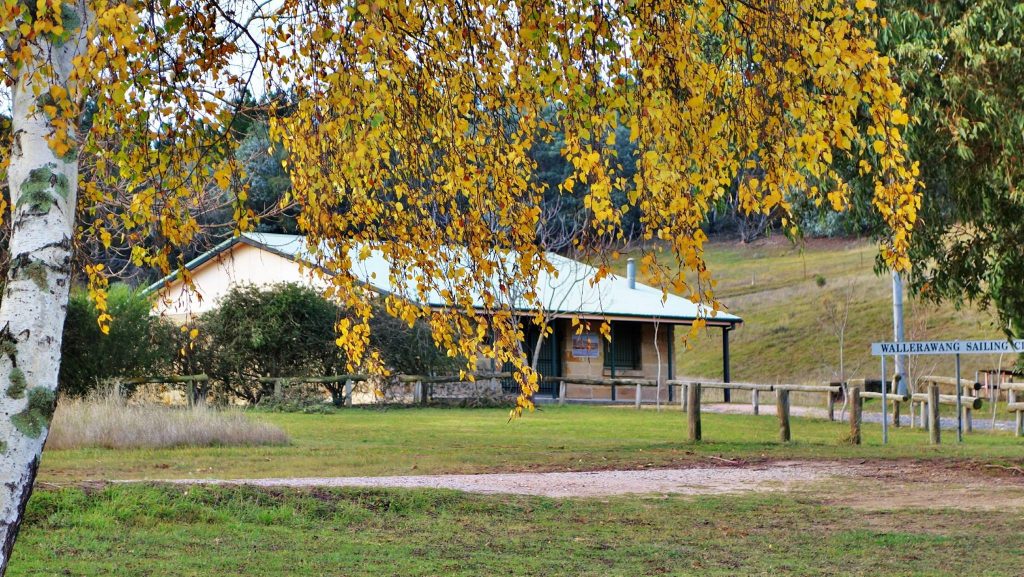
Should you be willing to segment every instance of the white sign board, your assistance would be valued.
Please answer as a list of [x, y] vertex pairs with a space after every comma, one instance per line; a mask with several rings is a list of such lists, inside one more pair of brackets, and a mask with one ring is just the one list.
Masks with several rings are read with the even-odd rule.
[[997, 354], [1004, 353], [1011, 354], [1024, 352], [1024, 339], [1018, 339], [1013, 341], [1003, 340], [955, 341], [894, 342], [872, 343], [871, 353], [875, 356], [902, 355], [938, 355], [961, 354]]

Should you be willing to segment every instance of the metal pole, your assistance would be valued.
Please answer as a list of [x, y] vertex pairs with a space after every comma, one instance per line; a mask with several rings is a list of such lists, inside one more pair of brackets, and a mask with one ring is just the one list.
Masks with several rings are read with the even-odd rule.
[[956, 353], [956, 400], [957, 422], [957, 434], [958, 442], [963, 442], [963, 415], [962, 400], [961, 369], [960, 354]]
[[[893, 308], [894, 330], [894, 340], [901, 343], [904, 339], [903, 306], [903, 288], [901, 275], [897, 272], [893, 272]], [[902, 395], [906, 395], [908, 390], [907, 367], [907, 356], [895, 355], [895, 361], [894, 374], [900, 375], [897, 394]]]
[[881, 355], [881, 382], [882, 404], [882, 443], [887, 445], [888, 439], [887, 392], [886, 379], [886, 359], [885, 355]]

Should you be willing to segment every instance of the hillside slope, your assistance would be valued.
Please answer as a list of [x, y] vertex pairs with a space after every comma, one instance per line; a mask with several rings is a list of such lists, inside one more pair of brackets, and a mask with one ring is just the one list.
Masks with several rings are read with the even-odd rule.
[[[891, 276], [873, 273], [876, 245], [864, 240], [808, 240], [802, 247], [780, 237], [746, 246], [735, 242], [711, 242], [707, 247], [708, 263], [717, 282], [716, 292], [732, 312], [744, 318], [745, 323], [731, 334], [732, 380], [755, 382], [815, 382], [838, 378], [839, 368], [838, 340], [829, 323], [824, 301], [830, 298], [842, 305], [849, 295], [849, 317], [846, 333], [846, 372], [849, 378], [879, 376], [879, 359], [870, 356], [870, 342], [892, 339]], [[945, 340], [973, 338], [1000, 338], [993, 313], [966, 306], [961, 311], [948, 304], [937, 306], [907, 297], [905, 303], [905, 328], [907, 340]], [[721, 378], [721, 330], [711, 330], [694, 340], [690, 351], [681, 342], [677, 349], [677, 375], [688, 377]], [[953, 357], [917, 357], [910, 369], [917, 374], [955, 374]], [[963, 375], [974, 377], [975, 370], [999, 366], [999, 355], [963, 357]], [[1012, 365], [1014, 358], [1004, 357], [1001, 366]]]

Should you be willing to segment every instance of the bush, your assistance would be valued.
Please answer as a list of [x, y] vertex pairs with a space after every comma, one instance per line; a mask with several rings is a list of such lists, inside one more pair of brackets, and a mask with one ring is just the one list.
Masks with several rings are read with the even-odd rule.
[[200, 340], [193, 360], [229, 393], [255, 404], [273, 391], [273, 385], [258, 382], [259, 377], [318, 376], [340, 373], [346, 364], [341, 349], [335, 345], [335, 325], [341, 314], [339, 307], [327, 301], [311, 289], [294, 284], [279, 284], [265, 290], [251, 285], [234, 288], [224, 296], [217, 308], [198, 318]]
[[[341, 374], [347, 371], [346, 357], [336, 343], [335, 325], [346, 313], [341, 307], [325, 299], [312, 289], [295, 284], [280, 284], [267, 288], [245, 286], [233, 288], [220, 302], [218, 307], [198, 318], [199, 339], [191, 362], [204, 369], [227, 393], [256, 404], [273, 392], [273, 384], [259, 382], [260, 377], [305, 377]], [[393, 371], [414, 374], [428, 374], [453, 370], [457, 363], [436, 347], [426, 323], [408, 324], [387, 314], [383, 307], [377, 307], [371, 323], [371, 348], [379, 351], [386, 366]], [[342, 406], [344, 398], [344, 383], [323, 384], [335, 406]]]
[[419, 320], [411, 328], [406, 322], [387, 313], [383, 306], [377, 306], [374, 311], [374, 316], [370, 323], [371, 328], [370, 345], [373, 349], [378, 351], [389, 369], [397, 373], [417, 375], [455, 374], [461, 368], [465, 368], [465, 361], [447, 356], [446, 352], [435, 345], [429, 324]]
[[129, 403], [115, 392], [94, 391], [88, 398], [63, 399], [58, 403], [47, 442], [47, 449], [105, 448], [114, 449], [143, 448], [149, 449], [194, 446], [239, 446], [284, 445], [290, 443], [287, 435], [280, 429], [270, 424], [257, 422], [238, 412], [220, 411], [203, 407], [186, 408], [174, 408], [158, 405]]
[[176, 330], [169, 322], [150, 315], [150, 301], [139, 292], [121, 283], [110, 287], [108, 294], [108, 307], [113, 319], [110, 324], [110, 332], [104, 336], [97, 323], [98, 313], [84, 291], [73, 291], [69, 301], [62, 345], [62, 357], [59, 379], [62, 395], [81, 397], [94, 390], [101, 381], [119, 378], [152, 375], [173, 372], [173, 364], [177, 355]]

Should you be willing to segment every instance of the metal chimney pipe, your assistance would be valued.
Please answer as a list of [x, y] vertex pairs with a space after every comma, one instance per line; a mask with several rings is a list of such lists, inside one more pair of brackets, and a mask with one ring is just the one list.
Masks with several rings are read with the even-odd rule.
[[636, 289], [636, 263], [634, 258], [628, 258], [627, 261], [626, 271], [626, 275], [628, 283], [630, 289]]

